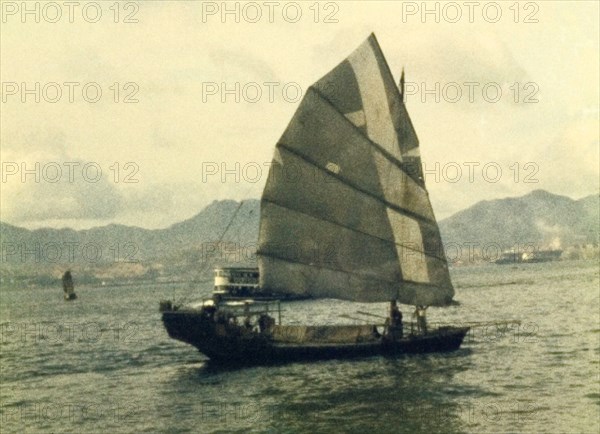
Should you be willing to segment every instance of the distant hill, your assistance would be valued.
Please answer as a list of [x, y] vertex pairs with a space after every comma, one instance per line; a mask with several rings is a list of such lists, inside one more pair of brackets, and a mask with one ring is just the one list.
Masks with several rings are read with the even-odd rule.
[[521, 197], [482, 201], [440, 222], [440, 230], [445, 244], [470, 242], [482, 245], [496, 243], [506, 248], [519, 244], [532, 243], [540, 248], [562, 248], [573, 245], [598, 243], [600, 223], [599, 219], [600, 195], [592, 195], [579, 200], [575, 200], [541, 190], [536, 190]]
[[[26, 280], [38, 284], [56, 280], [67, 267], [74, 269], [80, 278], [92, 283], [126, 278], [143, 279], [185, 280], [210, 277], [212, 267], [217, 264], [234, 263], [240, 265], [254, 264], [258, 237], [260, 206], [259, 200], [249, 199], [240, 204], [233, 200], [215, 201], [195, 216], [164, 229], [152, 230], [113, 224], [103, 227], [77, 231], [70, 229], [45, 229], [29, 230], [0, 222], [2, 249], [0, 277], [12, 281]], [[470, 243], [477, 248], [494, 243], [502, 249], [509, 249], [516, 245], [533, 244], [539, 249], [591, 244], [597, 247], [600, 223], [600, 195], [592, 195], [578, 200], [537, 190], [521, 197], [482, 201], [439, 222], [444, 244], [455, 243]], [[586, 257], [569, 253], [569, 258]], [[38, 280], [30, 279], [34, 274]]]
[[[164, 229], [152, 230], [113, 224], [103, 227], [77, 231], [70, 229], [46, 229], [28, 230], [4, 223], [0, 223], [3, 251], [2, 262], [39, 262], [45, 260], [52, 262], [61, 262], [57, 257], [56, 247], [60, 246], [63, 259], [73, 252], [76, 260], [101, 256], [96, 262], [133, 259], [142, 260], [160, 259], [186, 251], [213, 249], [226, 228], [230, 224], [221, 241], [243, 248], [257, 246], [260, 209], [260, 200], [248, 199], [238, 211], [239, 203], [232, 200], [214, 201], [194, 217]], [[440, 228], [444, 244], [472, 242], [503, 244], [509, 246], [515, 243], [535, 243], [541, 247], [559, 246], [587, 243], [598, 243], [600, 195], [593, 195], [577, 200], [540, 190], [536, 190], [521, 197], [482, 201], [441, 221]], [[44, 251], [35, 253], [38, 245]], [[237, 209], [237, 216], [231, 220]]]
[[187, 250], [210, 250], [223, 234], [223, 242], [241, 246], [255, 245], [258, 238], [259, 206], [260, 201], [253, 199], [245, 201], [238, 211], [239, 203], [232, 200], [215, 201], [194, 217], [164, 229], [151, 230], [128, 226], [112, 224], [107, 226], [77, 231], [70, 229], [46, 229], [28, 230], [4, 223], [0, 223], [0, 232], [2, 240], [2, 263], [71, 262], [109, 262], [135, 260], [140, 261], [159, 259]]

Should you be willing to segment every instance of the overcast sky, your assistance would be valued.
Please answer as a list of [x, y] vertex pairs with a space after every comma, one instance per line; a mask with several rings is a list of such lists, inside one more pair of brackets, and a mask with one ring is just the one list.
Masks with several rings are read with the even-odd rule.
[[[275, 145], [299, 103], [298, 90], [303, 92], [348, 55], [374, 31], [396, 79], [405, 67], [407, 86], [407, 107], [420, 140], [428, 188], [438, 220], [482, 200], [521, 195], [538, 188], [576, 198], [598, 192], [599, 178], [599, 54], [598, 2], [521, 2], [517, 8], [513, 2], [482, 2], [472, 10], [462, 3], [438, 3], [439, 13], [421, 14], [422, 2], [283, 2], [229, 3], [232, 13], [222, 16], [222, 2], [121, 2], [117, 16], [114, 2], [98, 2], [102, 15], [96, 21], [97, 4], [82, 2], [71, 10], [63, 3], [30, 2], [31, 13], [22, 15], [22, 2], [2, 2], [1, 31], [1, 150], [2, 172], [0, 220], [29, 228], [44, 226], [82, 228], [117, 223], [153, 228], [164, 227], [192, 216], [215, 199], [260, 198]], [[229, 170], [223, 182], [222, 166]]]

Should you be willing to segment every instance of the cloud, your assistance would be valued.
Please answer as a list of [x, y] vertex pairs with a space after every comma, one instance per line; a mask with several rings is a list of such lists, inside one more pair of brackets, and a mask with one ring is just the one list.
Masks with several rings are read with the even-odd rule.
[[102, 173], [102, 167], [96, 163], [72, 159], [62, 161], [59, 159], [35, 161], [3, 161], [3, 167], [17, 173], [6, 177], [7, 181], [2, 187], [3, 193], [8, 195], [12, 200], [2, 202], [2, 219], [11, 222], [42, 222], [46, 220], [68, 220], [73, 219], [108, 220], [116, 217], [123, 203], [121, 195], [111, 183], [107, 173]]

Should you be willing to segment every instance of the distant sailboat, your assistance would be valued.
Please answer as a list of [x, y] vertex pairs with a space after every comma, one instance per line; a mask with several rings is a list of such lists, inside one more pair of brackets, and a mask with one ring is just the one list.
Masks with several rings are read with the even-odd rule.
[[512, 264], [527, 264], [543, 262], [559, 261], [564, 250], [556, 249], [549, 249], [547, 250], [535, 250], [531, 252], [525, 252], [521, 253], [512, 251], [503, 252], [499, 259], [495, 260], [494, 263], [499, 265]]
[[[425, 306], [448, 306], [454, 294], [438, 227], [423, 180], [418, 140], [402, 99], [404, 73], [401, 80], [401, 90], [397, 88], [375, 37], [371, 36], [344, 61], [309, 89], [278, 143], [262, 197], [258, 252], [259, 290], [271, 294], [344, 299], [359, 302], [392, 301], [386, 327], [378, 329], [376, 324], [358, 325], [282, 325], [279, 306], [252, 300], [229, 302], [214, 300], [197, 307], [162, 305], [162, 319], [170, 336], [193, 345], [210, 358], [223, 363], [262, 363], [457, 350], [470, 328], [446, 326], [435, 329], [425, 327]], [[420, 314], [417, 330], [404, 333], [396, 302], [417, 306]], [[312, 179], [284, 176], [290, 173], [319, 174]]]
[[77, 298], [77, 296], [74, 291], [74, 285], [72, 277], [70, 270], [68, 270], [63, 274], [62, 279], [64, 294], [64, 299], [67, 301], [73, 300]]

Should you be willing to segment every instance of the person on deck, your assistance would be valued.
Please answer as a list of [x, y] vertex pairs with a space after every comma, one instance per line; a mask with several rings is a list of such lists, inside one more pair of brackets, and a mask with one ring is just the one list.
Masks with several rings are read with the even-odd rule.
[[223, 301], [223, 298], [221, 294], [213, 294], [213, 297], [212, 297], [214, 305], [217, 306]]
[[250, 308], [250, 304], [247, 302], [245, 302], [244, 307], [244, 317], [245, 315], [244, 323], [244, 327], [249, 330], [251, 330], [253, 326], [252, 325], [251, 321]]
[[390, 305], [390, 315], [388, 319], [389, 325], [388, 329], [388, 333], [393, 340], [400, 339], [403, 337], [403, 331], [402, 314], [398, 308], [396, 300], [391, 300]]
[[274, 325], [275, 325], [275, 320], [267, 314], [261, 314], [258, 320], [259, 330], [261, 334], [270, 334]]
[[426, 312], [427, 306], [417, 305], [416, 307], [415, 314], [417, 322], [417, 331], [423, 334], [427, 334], [428, 330], [427, 331]]
[[217, 310], [216, 306], [213, 304], [208, 304], [204, 306], [203, 305], [202, 311], [204, 315], [207, 319], [214, 319], [215, 314]]

